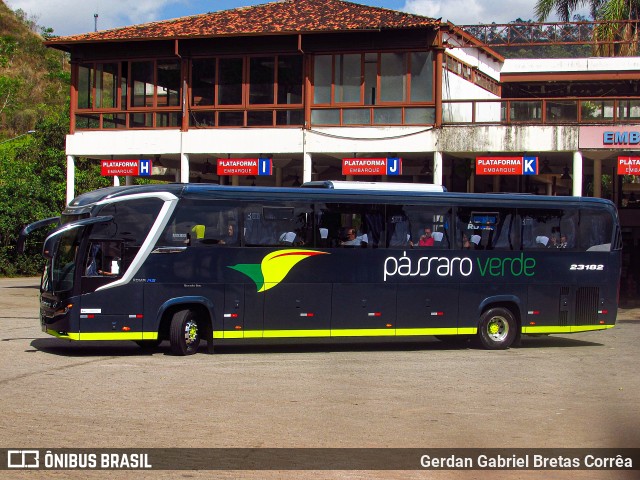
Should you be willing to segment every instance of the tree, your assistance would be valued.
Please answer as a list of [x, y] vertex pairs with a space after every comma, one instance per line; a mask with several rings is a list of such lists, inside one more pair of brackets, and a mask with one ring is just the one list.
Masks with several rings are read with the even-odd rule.
[[640, 0], [537, 0], [535, 11], [539, 21], [545, 21], [554, 10], [562, 21], [568, 22], [572, 12], [583, 6], [589, 6], [592, 18], [597, 21], [603, 22], [595, 28], [593, 33], [596, 43], [594, 54], [601, 56], [629, 56], [637, 54], [639, 35], [637, 23], [620, 23], [627, 20], [638, 21], [640, 11]]
[[546, 21], [552, 12], [553, 10], [563, 22], [569, 22], [571, 17], [572, 12], [583, 6], [589, 6], [592, 18], [597, 18], [597, 13], [602, 4], [607, 2], [609, 0], [538, 0], [535, 7], [535, 14], [540, 22]]

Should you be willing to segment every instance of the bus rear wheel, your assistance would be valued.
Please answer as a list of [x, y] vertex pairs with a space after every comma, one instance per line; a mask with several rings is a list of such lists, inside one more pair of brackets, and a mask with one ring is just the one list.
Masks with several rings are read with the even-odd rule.
[[170, 328], [170, 342], [172, 353], [179, 356], [190, 355], [196, 353], [201, 339], [196, 312], [188, 309], [176, 312], [172, 318]]
[[509, 309], [501, 307], [495, 307], [484, 312], [481, 316], [477, 336], [478, 343], [486, 349], [495, 350], [505, 349], [509, 348], [517, 337], [517, 323], [513, 314]]

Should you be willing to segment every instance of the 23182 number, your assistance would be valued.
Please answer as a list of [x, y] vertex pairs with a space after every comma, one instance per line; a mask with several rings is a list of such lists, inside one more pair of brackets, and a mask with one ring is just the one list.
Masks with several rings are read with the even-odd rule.
[[600, 264], [571, 264], [570, 269], [571, 270], [581, 271], [585, 270], [594, 271], [600, 271], [604, 270], [604, 265]]

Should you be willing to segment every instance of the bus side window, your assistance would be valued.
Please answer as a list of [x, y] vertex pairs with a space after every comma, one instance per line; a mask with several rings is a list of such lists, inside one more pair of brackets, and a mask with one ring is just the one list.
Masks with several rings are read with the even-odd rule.
[[115, 241], [92, 240], [87, 251], [88, 253], [85, 268], [84, 276], [118, 276], [121, 274], [122, 260], [122, 243]]
[[584, 209], [580, 211], [580, 240], [579, 249], [585, 251], [610, 251], [613, 237], [613, 219], [611, 213], [604, 211], [598, 211], [590, 209]]
[[215, 201], [196, 201], [189, 199], [183, 199], [179, 203], [172, 217], [168, 223], [163, 233], [158, 241], [157, 246], [183, 246], [206, 247], [213, 245], [238, 245], [238, 208]]
[[[502, 230], [500, 227], [504, 225], [505, 220], [503, 215], [495, 209], [489, 210], [472, 209], [468, 207], [458, 207], [456, 213], [459, 236], [458, 241], [459, 248], [468, 248], [478, 250], [489, 250], [493, 249], [496, 241], [502, 235]], [[508, 231], [504, 234], [508, 236]]]
[[389, 248], [412, 248], [427, 247], [447, 249], [450, 247], [450, 230], [451, 208], [446, 206], [445, 207], [426, 205], [408, 205], [404, 206], [388, 206], [387, 228], [388, 244]]
[[521, 218], [522, 249], [527, 250], [540, 249], [544, 248], [561, 250], [575, 248], [576, 244], [577, 224], [577, 211], [569, 209], [565, 210], [557, 209], [519, 209], [518, 212]]

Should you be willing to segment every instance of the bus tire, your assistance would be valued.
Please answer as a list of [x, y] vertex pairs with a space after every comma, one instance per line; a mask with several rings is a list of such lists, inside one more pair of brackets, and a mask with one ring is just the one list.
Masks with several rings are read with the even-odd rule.
[[517, 323], [513, 314], [508, 308], [500, 307], [495, 307], [487, 310], [481, 315], [478, 329], [477, 338], [479, 345], [486, 349], [493, 350], [508, 349], [517, 337]]
[[179, 356], [190, 355], [196, 353], [201, 340], [201, 336], [196, 313], [193, 310], [188, 309], [178, 311], [173, 315], [170, 326], [170, 344], [172, 353]]

